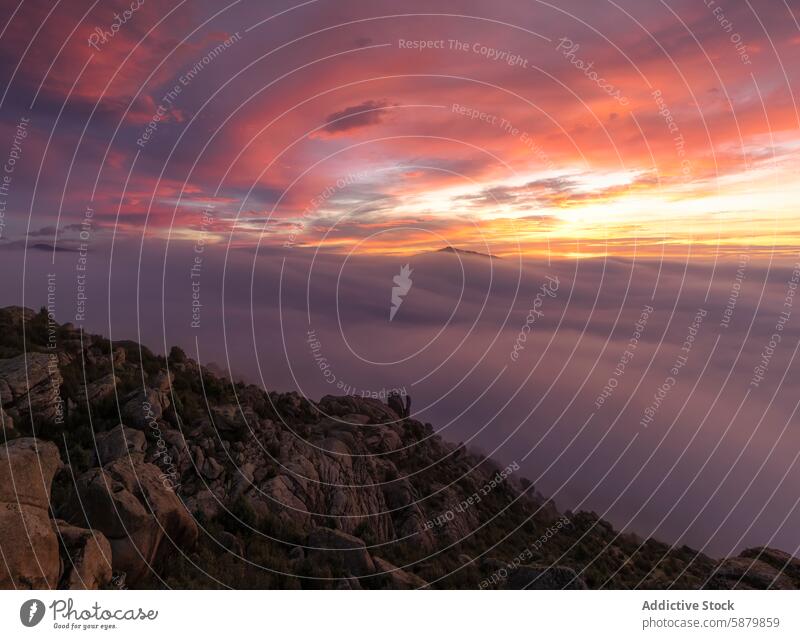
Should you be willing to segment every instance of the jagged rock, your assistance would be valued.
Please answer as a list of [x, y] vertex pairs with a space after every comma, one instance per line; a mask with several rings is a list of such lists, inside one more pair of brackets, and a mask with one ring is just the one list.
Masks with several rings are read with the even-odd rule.
[[135, 460], [139, 461], [143, 460], [146, 443], [146, 439], [144, 433], [138, 430], [132, 429], [120, 424], [110, 431], [98, 434], [96, 438], [97, 450], [94, 457], [100, 457], [94, 462], [100, 465], [106, 465], [118, 459], [130, 457]]
[[168, 445], [177, 449], [184, 449], [186, 444], [183, 434], [179, 431], [175, 430], [165, 430], [163, 433], [163, 438]]
[[771, 566], [789, 578], [795, 581], [796, 587], [800, 587], [800, 559], [794, 557], [785, 552], [775, 549], [767, 547], [756, 547], [747, 549], [741, 552], [739, 556], [743, 558], [757, 559]]
[[480, 565], [481, 570], [485, 573], [488, 574], [500, 573], [504, 568], [508, 572], [508, 565], [504, 562], [494, 557], [486, 557], [481, 560]]
[[587, 588], [586, 584], [572, 568], [561, 566], [547, 566], [530, 565], [519, 567], [508, 575], [504, 588], [513, 590], [525, 589], [538, 590], [575, 589], [582, 590]]
[[13, 440], [0, 447], [0, 502], [19, 503], [46, 510], [49, 506], [50, 489], [53, 477], [62, 464], [57, 446], [50, 442], [27, 437]]
[[162, 392], [152, 388], [138, 390], [126, 397], [122, 412], [123, 422], [128, 426], [142, 430], [146, 429], [151, 422], [161, 420], [165, 410], [170, 406], [169, 398]]
[[381, 453], [394, 451], [402, 447], [402, 439], [400, 435], [389, 427], [379, 427], [374, 431], [369, 431], [365, 439], [366, 444], [372, 452]]
[[[338, 524], [344, 532], [352, 534], [367, 517], [372, 537], [377, 541], [390, 541], [394, 536], [394, 527], [380, 486], [376, 481], [377, 467], [374, 458], [365, 455], [353, 456], [347, 444], [337, 438], [325, 438], [312, 445], [299, 439], [290, 432], [282, 432], [277, 456], [283, 468], [277, 478], [269, 478], [253, 492], [264, 492], [260, 499], [275, 515], [294, 524], [303, 530], [308, 530], [309, 519], [305, 513], [323, 513], [338, 518]], [[259, 458], [263, 461], [264, 455], [259, 453]]]
[[255, 470], [255, 465], [251, 463], [243, 463], [236, 470], [233, 476], [233, 486], [230, 492], [231, 500], [234, 501], [246, 492], [253, 485]]
[[[92, 469], [77, 479], [77, 489], [66, 509], [66, 520], [77, 525], [85, 525], [103, 532], [111, 543], [114, 571], [125, 572], [130, 583], [134, 583], [146, 576], [160, 552], [166, 552], [171, 544], [183, 549], [191, 549], [197, 541], [198, 530], [193, 518], [175, 494], [159, 468], [151, 464], [119, 458], [104, 469]], [[166, 542], [167, 537], [172, 544]]]
[[0, 402], [7, 408], [11, 407], [20, 415], [34, 414], [37, 418], [55, 422], [61, 415], [63, 408], [59, 390], [63, 380], [58, 365], [58, 358], [56, 354], [32, 352], [7, 359], [0, 359]]
[[389, 562], [378, 557], [373, 557], [375, 568], [378, 574], [382, 573], [387, 580], [391, 589], [398, 589], [402, 590], [426, 588], [429, 584], [423, 579], [412, 573], [399, 568]]
[[203, 451], [207, 454], [214, 454], [216, 451], [215, 440], [210, 437], [205, 437], [201, 442], [201, 447]]
[[347, 576], [341, 579], [337, 580], [334, 586], [335, 590], [363, 590], [362, 586], [357, 578], [351, 575], [347, 575]]
[[391, 423], [401, 420], [398, 414], [388, 406], [376, 399], [351, 396], [344, 396], [340, 397], [328, 395], [322, 398], [318, 404], [320, 410], [326, 415], [343, 417], [349, 414], [364, 415], [368, 416], [372, 423]]
[[174, 373], [163, 370], [157, 373], [152, 383], [153, 388], [157, 390], [165, 393], [169, 392], [174, 381], [175, 377]]
[[234, 535], [224, 530], [219, 536], [218, 540], [226, 550], [239, 556], [244, 555], [244, 547], [241, 541]]
[[388, 509], [392, 510], [392, 515], [396, 532], [401, 538], [414, 539], [414, 543], [418, 545], [425, 550], [432, 550], [436, 544], [431, 530], [426, 527], [427, 518], [420, 507], [417, 493], [410, 480], [406, 478], [401, 478], [383, 484], [382, 488]]
[[28, 386], [34, 387], [49, 378], [48, 366], [50, 359], [47, 354], [39, 353], [29, 353], [27, 357], [28, 370], [26, 379], [26, 356], [22, 354], [12, 358], [0, 360], [0, 397], [5, 405], [18, 400], [28, 392]]
[[34, 319], [36, 315], [36, 311], [27, 307], [13, 306], [9, 306], [1, 309], [5, 318], [13, 327], [21, 329], [22, 324], [25, 322], [29, 322]]
[[115, 368], [119, 368], [126, 362], [127, 358], [127, 351], [122, 346], [118, 346], [113, 348], [112, 355], [113, 359]]
[[125, 572], [132, 583], [146, 575], [161, 540], [162, 534], [154, 517], [148, 513], [143, 504], [119, 481], [102, 469], [91, 469], [77, 479], [77, 493], [67, 505], [64, 514], [68, 522], [81, 526], [87, 526], [100, 531], [108, 538], [112, 551], [112, 564], [115, 572]]
[[203, 451], [203, 449], [197, 446], [192, 446], [192, 457], [194, 461], [194, 465], [201, 473], [205, 464], [205, 454]]
[[357, 577], [369, 575], [375, 572], [375, 565], [366, 548], [365, 544], [361, 539], [338, 530], [322, 527], [314, 529], [308, 536], [307, 544], [309, 557], [320, 559], [334, 557], [340, 560], [349, 573]]
[[401, 417], [406, 418], [410, 416], [411, 408], [411, 398], [409, 395], [405, 395], [405, 401], [400, 393], [393, 392], [395, 393], [390, 393], [387, 402], [388, 406], [398, 415]]
[[224, 471], [223, 466], [216, 461], [213, 457], [206, 457], [202, 467], [203, 475], [208, 479], [213, 481], [219, 478]]
[[271, 499], [273, 507], [277, 507], [279, 518], [285, 521], [294, 522], [301, 528], [307, 527], [311, 520], [307, 506], [297, 495], [295, 485], [291, 478], [285, 475], [280, 475], [267, 481], [262, 488], [264, 495]]
[[133, 462], [127, 459], [119, 459], [107, 467], [108, 472], [117, 479], [151, 511], [166, 534], [176, 543], [187, 548], [193, 547], [197, 540], [198, 532], [195, 522], [177, 495], [168, 477], [155, 464]]
[[98, 589], [106, 587], [112, 581], [112, 551], [110, 543], [100, 531], [79, 528], [61, 520], [56, 520], [55, 524], [61, 544], [62, 562], [64, 570], [58, 587], [68, 589]]
[[223, 439], [228, 437], [232, 433], [248, 433], [252, 432], [253, 428], [259, 424], [259, 419], [251, 407], [232, 404], [225, 404], [211, 407], [211, 412], [213, 416], [213, 423], [209, 423], [208, 428], [208, 432], [212, 431], [222, 434]]
[[113, 394], [116, 386], [120, 383], [121, 379], [110, 373], [97, 380], [86, 385], [81, 395], [81, 399], [88, 402], [91, 405]]
[[115, 369], [120, 367], [126, 362], [127, 356], [126, 350], [121, 346], [114, 347], [109, 356], [105, 346], [101, 346], [90, 344], [84, 349], [84, 357], [87, 362], [96, 367], [107, 367], [113, 362]]
[[272, 403], [278, 414], [283, 417], [290, 417], [303, 420], [309, 423], [314, 422], [318, 414], [317, 408], [307, 399], [295, 391], [278, 395], [276, 393]]
[[760, 560], [743, 557], [731, 557], [723, 560], [718, 564], [707, 585], [712, 589], [792, 589], [796, 588], [793, 581], [769, 564]]
[[555, 502], [551, 499], [541, 499], [538, 494], [533, 497], [534, 504], [536, 502], [538, 512], [543, 522], [549, 524], [558, 520], [562, 516], [558, 510]]
[[14, 422], [12, 417], [9, 415], [0, 407], [0, 429], [3, 435], [0, 439], [0, 443], [11, 436], [15, 434]]
[[0, 566], [0, 589], [47, 589], [56, 587], [60, 571], [60, 565], [58, 541], [46, 511], [26, 505], [8, 504], [0, 504], [0, 549], [5, 560]]
[[59, 544], [48, 513], [51, 484], [53, 477], [61, 464], [57, 447], [49, 442], [39, 441], [33, 438], [20, 438], [0, 446], [0, 548], [3, 560], [0, 564], [0, 589], [20, 588], [27, 589], [53, 588], [57, 586], [60, 570]]
[[202, 517], [206, 522], [211, 521], [216, 518], [220, 510], [220, 500], [208, 489], [200, 491], [186, 501], [187, 509], [198, 517]]

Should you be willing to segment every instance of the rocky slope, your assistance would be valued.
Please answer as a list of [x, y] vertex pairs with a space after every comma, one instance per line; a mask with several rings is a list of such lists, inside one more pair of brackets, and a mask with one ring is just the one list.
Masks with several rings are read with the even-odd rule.
[[692, 550], [619, 533], [593, 513], [561, 513], [517, 472], [441, 439], [430, 426], [408, 417], [404, 402], [327, 396], [316, 404], [294, 393], [279, 394], [220, 378], [174, 347], [166, 359], [133, 342], [110, 343], [101, 337], [82, 334], [72, 326], [48, 324], [46, 313], [11, 307], [0, 311], [0, 415], [5, 443], [0, 445], [0, 588], [224, 587], [255, 588], [652, 588], [673, 586], [688, 588], [794, 588], [800, 585], [800, 561], [774, 549], [751, 549], [719, 562]]

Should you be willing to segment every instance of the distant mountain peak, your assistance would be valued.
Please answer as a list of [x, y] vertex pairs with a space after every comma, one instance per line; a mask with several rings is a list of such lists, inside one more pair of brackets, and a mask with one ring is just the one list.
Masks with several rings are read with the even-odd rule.
[[471, 250], [460, 249], [451, 245], [446, 246], [431, 253], [450, 253], [463, 256], [487, 258], [492, 259], [503, 259], [498, 256]]

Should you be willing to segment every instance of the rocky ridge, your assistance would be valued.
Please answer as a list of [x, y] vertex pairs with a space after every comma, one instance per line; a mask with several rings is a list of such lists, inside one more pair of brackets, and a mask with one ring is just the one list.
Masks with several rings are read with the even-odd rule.
[[[163, 358], [132, 342], [111, 343], [99, 336], [83, 335], [71, 325], [48, 326], [46, 314], [18, 308], [0, 309], [0, 414], [5, 442], [0, 448], [0, 588], [218, 587], [263, 588], [661, 588], [796, 588], [800, 583], [800, 560], [772, 548], [754, 548], [720, 562], [690, 549], [619, 533], [593, 513], [562, 513], [521, 476], [514, 464], [506, 467], [438, 437], [432, 426], [408, 417], [407, 406], [393, 397], [388, 405], [372, 398], [326, 396], [314, 403], [295, 393], [267, 393], [254, 386], [222, 379], [175, 348]], [[48, 332], [55, 330], [55, 350]]]

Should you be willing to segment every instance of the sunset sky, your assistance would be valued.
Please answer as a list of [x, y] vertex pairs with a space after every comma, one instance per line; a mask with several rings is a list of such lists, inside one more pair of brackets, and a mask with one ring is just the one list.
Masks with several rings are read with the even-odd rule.
[[[799, 10], [783, 0], [766, 3], [702, 0], [659, 2], [424, 2], [354, 1], [177, 3], [172, 11], [151, 2], [29, 2], [5, 8], [0, 46], [2, 138], [10, 148], [20, 118], [31, 118], [4, 218], [3, 241], [10, 245], [75, 246], [87, 206], [93, 210], [93, 231], [116, 241], [152, 236], [194, 242], [201, 232], [207, 242], [324, 248], [329, 251], [409, 254], [451, 245], [502, 255], [527, 254], [559, 256], [648, 255], [711, 257], [721, 252], [791, 252], [797, 243], [799, 116], [793, 94], [800, 51]], [[113, 10], [136, 7], [112, 37]]]

